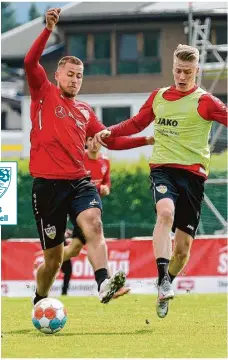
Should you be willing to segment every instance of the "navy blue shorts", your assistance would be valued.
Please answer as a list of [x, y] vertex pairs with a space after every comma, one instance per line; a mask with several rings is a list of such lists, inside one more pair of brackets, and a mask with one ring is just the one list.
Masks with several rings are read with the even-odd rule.
[[[64, 237], [67, 221], [67, 216], [69, 213], [70, 220], [74, 228], [74, 236], [79, 237], [82, 242], [85, 243], [85, 239], [81, 231], [82, 236], [78, 236], [81, 230], [76, 223], [77, 216], [83, 211], [90, 208], [98, 208], [102, 211], [102, 203], [95, 185], [91, 183], [89, 176], [78, 180], [56, 180], [40, 178], [35, 178], [33, 183], [32, 194], [32, 202], [33, 210], [41, 243], [42, 249], [47, 249], [52, 248], [64, 242]], [[77, 236], [75, 233], [77, 230]]]
[[151, 188], [153, 191], [153, 195], [155, 203], [162, 199], [169, 198], [174, 201], [175, 210], [174, 221], [172, 230], [174, 233], [177, 228], [190, 235], [194, 238], [199, 224], [202, 203], [204, 196], [204, 178], [184, 169], [173, 168], [164, 166], [152, 169], [151, 170], [150, 178], [152, 183]]

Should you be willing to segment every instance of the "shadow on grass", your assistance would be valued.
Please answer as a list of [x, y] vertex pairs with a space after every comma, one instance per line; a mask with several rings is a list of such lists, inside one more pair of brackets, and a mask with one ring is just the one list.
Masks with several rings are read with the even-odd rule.
[[70, 332], [65, 333], [63, 332], [52, 334], [44, 334], [33, 329], [26, 329], [11, 331], [6, 331], [2, 333], [4, 339], [4, 335], [24, 334], [28, 334], [31, 333], [30, 335], [42, 336], [47, 335], [51, 335], [63, 337], [79, 335], [102, 336], [100, 335], [114, 335], [114, 336], [118, 335], [122, 336], [123, 335], [142, 335], [155, 332], [154, 331], [155, 330], [150, 328], [146, 329], [142, 329], [130, 332], [82, 332], [78, 331], [78, 332]]

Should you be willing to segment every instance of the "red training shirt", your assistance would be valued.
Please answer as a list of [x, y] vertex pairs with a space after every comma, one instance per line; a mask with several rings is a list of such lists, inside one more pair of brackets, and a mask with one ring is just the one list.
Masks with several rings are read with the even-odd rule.
[[[30, 135], [31, 148], [30, 153], [30, 172], [33, 177], [40, 177], [50, 179], [77, 179], [87, 176], [87, 172], [84, 165], [85, 145], [86, 137], [92, 136], [106, 127], [100, 122], [91, 108], [87, 103], [68, 98], [63, 95], [60, 89], [51, 83], [48, 79], [44, 69], [39, 63], [40, 58], [51, 33], [46, 27], [36, 40], [25, 57], [24, 63], [31, 95], [31, 102], [30, 115], [32, 123], [32, 129]], [[117, 150], [126, 149], [147, 145], [145, 137], [133, 138], [111, 138], [106, 142], [109, 149]]]
[[93, 159], [89, 158], [88, 153], [88, 151], [86, 151], [84, 160], [85, 168], [89, 171], [91, 178], [91, 180], [97, 188], [100, 194], [100, 186], [102, 185], [106, 185], [110, 188], [111, 187], [110, 172], [110, 162], [108, 158], [108, 157], [101, 153], [99, 155], [98, 159]]

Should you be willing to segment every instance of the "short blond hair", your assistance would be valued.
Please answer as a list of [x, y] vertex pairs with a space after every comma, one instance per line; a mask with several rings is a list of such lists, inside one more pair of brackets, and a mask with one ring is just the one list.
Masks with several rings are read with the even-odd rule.
[[198, 63], [199, 61], [199, 51], [197, 48], [187, 45], [185, 45], [179, 44], [174, 52], [174, 59], [176, 58], [183, 61], [196, 62]]
[[74, 56], [66, 56], [62, 58], [61, 58], [58, 63], [58, 68], [59, 66], [63, 66], [67, 63], [71, 63], [77, 65], [82, 65], [83, 67], [83, 62], [78, 58]]

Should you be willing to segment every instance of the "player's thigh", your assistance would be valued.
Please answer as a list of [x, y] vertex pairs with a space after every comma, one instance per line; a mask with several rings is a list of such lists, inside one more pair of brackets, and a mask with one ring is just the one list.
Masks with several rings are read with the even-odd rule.
[[85, 244], [85, 231], [86, 233], [97, 220], [97, 222], [101, 221], [102, 208], [102, 204], [101, 199], [95, 186], [91, 183], [85, 183], [85, 185], [71, 202], [69, 210], [70, 219], [74, 227], [73, 236], [79, 238]]
[[53, 180], [39, 179], [39, 178], [34, 180], [32, 192], [32, 203], [34, 215], [41, 243], [42, 249], [44, 250], [53, 248], [64, 242], [64, 234], [66, 226], [67, 214], [67, 207], [66, 209], [64, 194], [61, 190], [61, 188], [57, 182]]
[[177, 228], [176, 228], [175, 232], [174, 241], [174, 253], [179, 254], [183, 254], [187, 255], [189, 252], [191, 248], [193, 241], [193, 237], [189, 234]]
[[189, 172], [185, 172], [183, 177], [180, 176], [179, 181], [179, 188], [180, 196], [177, 202], [175, 212], [174, 224], [173, 231], [175, 232], [176, 228], [184, 232], [194, 238], [199, 224], [202, 205], [203, 200], [204, 196], [204, 179], [201, 177], [196, 175]]
[[84, 235], [83, 234], [83, 241], [81, 239], [75, 236], [73, 236], [69, 244], [68, 243], [68, 247], [71, 253], [76, 254], [73, 256], [77, 256], [80, 252], [83, 247], [83, 246], [85, 243], [86, 242], [82, 242], [85, 241]]
[[77, 218], [77, 222], [80, 227], [81, 228], [87, 242], [96, 238], [97, 237], [103, 236], [103, 227], [101, 217], [101, 212], [100, 208], [88, 208], [80, 213]]
[[170, 169], [161, 167], [157, 168], [151, 170], [150, 176], [152, 193], [153, 193], [153, 198], [156, 205], [156, 212], [161, 213], [165, 209], [169, 210], [174, 212], [175, 205], [178, 199], [179, 195], [175, 182], [170, 174]]
[[64, 250], [64, 244], [62, 243], [52, 248], [51, 248], [43, 250], [44, 257], [45, 263], [47, 267], [53, 267], [58, 268], [61, 266], [63, 258]]

